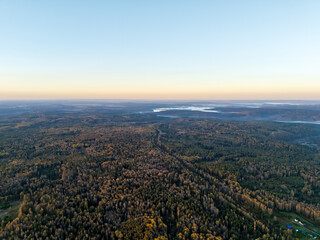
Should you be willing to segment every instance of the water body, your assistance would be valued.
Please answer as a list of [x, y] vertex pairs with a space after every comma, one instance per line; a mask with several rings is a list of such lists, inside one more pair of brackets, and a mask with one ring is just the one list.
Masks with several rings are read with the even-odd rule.
[[153, 112], [157, 113], [167, 111], [173, 111], [177, 110], [186, 111], [195, 111], [211, 113], [218, 113], [220, 112], [216, 110], [212, 110], [215, 108], [214, 107], [210, 107], [206, 106], [207, 107], [188, 106], [185, 106], [181, 107], [177, 107], [159, 108], [153, 109]]
[[[214, 109], [222, 106], [220, 105], [211, 105], [194, 106], [196, 105], [183, 106], [163, 107], [155, 108], [151, 111], [154, 113], [160, 113], [156, 115], [159, 116], [173, 118], [185, 117], [208, 118], [214, 118], [227, 120], [248, 121], [264, 121], [277, 122], [297, 124], [313, 124], [320, 125], [320, 121], [314, 120], [316, 121], [297, 120], [301, 117], [299, 114], [295, 116], [290, 116], [291, 119], [286, 120], [282, 120], [288, 111], [294, 110], [293, 106], [300, 106], [300, 104], [292, 103], [262, 102], [264, 103], [241, 103], [226, 105], [223, 107], [230, 107], [225, 111], [221, 111]], [[245, 109], [251, 109], [253, 108], [266, 109], [266, 114], [261, 110], [248, 116]], [[200, 115], [190, 113], [190, 117], [185, 111], [194, 112], [199, 112]], [[272, 108], [275, 112], [270, 114], [270, 105], [276, 107]], [[201, 115], [200, 113], [215, 113], [211, 115]], [[170, 114], [171, 111], [175, 111], [175, 114]], [[233, 107], [236, 111], [230, 111]], [[177, 111], [185, 112], [180, 114]], [[278, 112], [283, 111], [285, 112]]]
[[315, 124], [320, 125], [320, 121], [277, 121], [275, 122], [288, 123], [303, 124]]

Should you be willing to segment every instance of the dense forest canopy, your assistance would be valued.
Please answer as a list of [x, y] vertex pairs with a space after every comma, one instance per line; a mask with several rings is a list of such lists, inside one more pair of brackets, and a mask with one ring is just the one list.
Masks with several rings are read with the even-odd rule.
[[212, 118], [165, 118], [152, 113], [129, 113], [121, 109], [103, 110], [92, 107], [81, 111], [59, 111], [40, 108], [35, 111], [27, 111], [0, 118], [0, 238], [5, 239], [194, 239], [310, 239], [319, 238], [320, 228], [320, 129], [318, 125], [281, 123], [261, 121], [247, 121], [219, 120]]

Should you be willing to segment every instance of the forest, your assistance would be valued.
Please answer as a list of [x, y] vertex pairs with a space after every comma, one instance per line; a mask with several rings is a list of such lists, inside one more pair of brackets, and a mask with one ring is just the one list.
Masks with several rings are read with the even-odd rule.
[[148, 113], [129, 113], [121, 111], [101, 111], [93, 108], [82, 113], [68, 111], [40, 110], [36, 112], [24, 112], [5, 118], [0, 118], [0, 239], [110, 239], [114, 240], [137, 239], [182, 239], [208, 239], [320, 239], [320, 125], [270, 122], [266, 121], [240, 121], [199, 118], [167, 118]]

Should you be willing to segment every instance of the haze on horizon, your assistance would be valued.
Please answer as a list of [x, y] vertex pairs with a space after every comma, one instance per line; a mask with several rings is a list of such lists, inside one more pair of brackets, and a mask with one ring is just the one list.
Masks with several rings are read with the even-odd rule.
[[211, 1], [207, 0], [195, 1], [182, 0], [172, 1], [97, 1], [93, 2], [72, 0], [68, 1], [26, 1], [0, 1], [0, 99], [243, 99], [320, 99], [320, 17], [319, 13], [320, 2], [316, 0], [253, 1]]

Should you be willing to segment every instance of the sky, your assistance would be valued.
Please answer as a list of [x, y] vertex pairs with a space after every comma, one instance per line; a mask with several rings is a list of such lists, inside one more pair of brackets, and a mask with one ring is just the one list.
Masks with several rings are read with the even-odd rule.
[[270, 0], [266, 1], [248, 0], [243, 1], [235, 0], [170, 0], [153, 1], [147, 0], [96, 1], [78, 0], [58, 0], [52, 1], [30, 0], [0, 0], [0, 99], [197, 99], [201, 100], [236, 99], [271, 99], [320, 100], [320, 0]]

